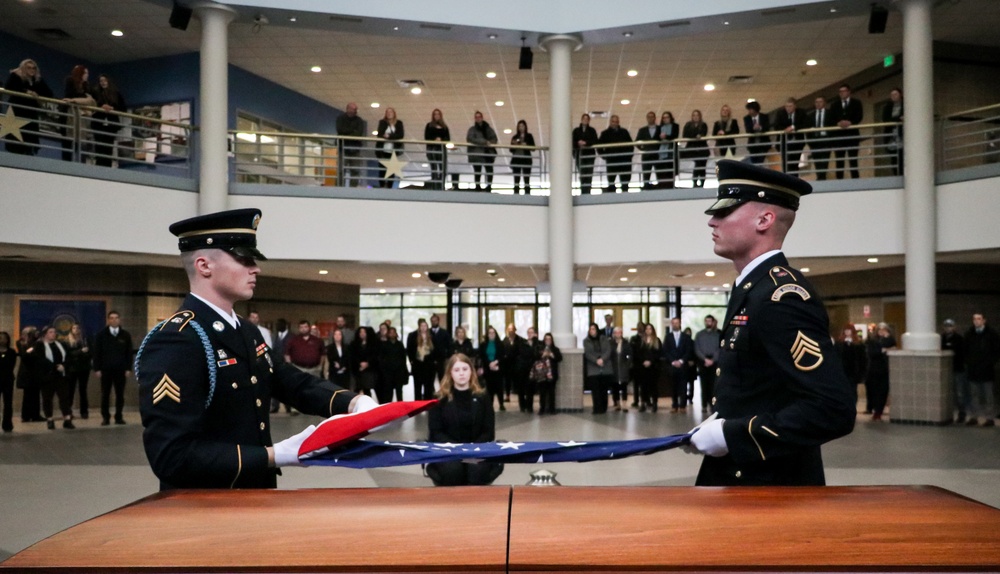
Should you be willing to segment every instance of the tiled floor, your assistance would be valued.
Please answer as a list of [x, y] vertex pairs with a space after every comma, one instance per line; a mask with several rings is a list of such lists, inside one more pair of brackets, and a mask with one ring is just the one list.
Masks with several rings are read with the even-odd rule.
[[[141, 444], [141, 431], [137, 413], [126, 413], [130, 425], [100, 427], [97, 420], [79, 421], [77, 431], [46, 430], [44, 423], [18, 424], [14, 433], [0, 435], [0, 560], [39, 540], [72, 525], [157, 491], [158, 484], [148, 468]], [[928, 484], [942, 487], [1000, 508], [1000, 428], [911, 426], [871, 422], [860, 414], [854, 433], [823, 448], [829, 485], [897, 484]], [[611, 412], [597, 416], [585, 413], [541, 417], [511, 412], [497, 413], [497, 436], [501, 439], [528, 440], [608, 440], [662, 436], [685, 432], [700, 421], [701, 414], [639, 413], [634, 410], [628, 413]], [[676, 451], [609, 462], [541, 464], [558, 475], [556, 480], [566, 485], [631, 485], [692, 486], [701, 458]], [[418, 466], [364, 471], [327, 468], [287, 469], [279, 480], [279, 488], [431, 486]], [[403, 440], [423, 440], [427, 431], [425, 414], [383, 431], [383, 437]], [[313, 421], [311, 417], [281, 414], [273, 418], [273, 436], [279, 439], [291, 435]], [[497, 484], [525, 484], [538, 465], [508, 465]]]

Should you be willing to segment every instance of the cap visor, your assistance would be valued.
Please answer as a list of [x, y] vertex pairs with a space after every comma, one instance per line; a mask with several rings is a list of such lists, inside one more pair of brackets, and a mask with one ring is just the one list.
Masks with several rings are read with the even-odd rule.
[[232, 254], [241, 257], [246, 257], [261, 261], [266, 261], [267, 259], [263, 254], [254, 247], [242, 246], [236, 246], [227, 250]]
[[710, 208], [705, 211], [706, 214], [711, 215], [719, 211], [739, 205], [743, 202], [741, 199], [735, 198], [724, 198], [716, 201]]

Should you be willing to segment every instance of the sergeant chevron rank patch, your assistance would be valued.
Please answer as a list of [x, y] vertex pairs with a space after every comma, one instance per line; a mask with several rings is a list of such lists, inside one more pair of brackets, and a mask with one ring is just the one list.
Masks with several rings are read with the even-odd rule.
[[803, 300], [807, 300], [811, 298], [811, 294], [803, 287], [797, 284], [786, 284], [777, 288], [773, 293], [771, 297], [771, 301], [779, 301], [785, 294], [792, 293], [799, 296]]
[[802, 333], [798, 331], [796, 338], [790, 350], [795, 367], [802, 371], [810, 371], [816, 369], [823, 361], [822, 351], [818, 343]]
[[153, 394], [153, 404], [155, 405], [163, 399], [168, 398], [180, 404], [180, 387], [170, 379], [168, 375], [164, 374], [161, 380], [154, 389]]

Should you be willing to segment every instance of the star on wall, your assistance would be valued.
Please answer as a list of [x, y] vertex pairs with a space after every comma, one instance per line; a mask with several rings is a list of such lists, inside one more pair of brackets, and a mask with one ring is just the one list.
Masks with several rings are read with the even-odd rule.
[[399, 158], [394, 151], [392, 155], [389, 159], [379, 161], [386, 168], [385, 179], [388, 179], [395, 175], [401, 179], [403, 177], [402, 172], [404, 168], [408, 163], [399, 159]]
[[19, 141], [23, 142], [24, 140], [20, 130], [30, 122], [25, 119], [17, 118], [14, 108], [9, 106], [6, 115], [0, 114], [0, 139], [10, 134]]

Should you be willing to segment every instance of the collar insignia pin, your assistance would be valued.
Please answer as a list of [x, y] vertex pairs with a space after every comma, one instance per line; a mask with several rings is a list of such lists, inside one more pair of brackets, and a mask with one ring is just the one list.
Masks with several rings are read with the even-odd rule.
[[215, 321], [212, 326], [217, 332], [222, 332], [225, 328], [222, 322], [220, 321]]

